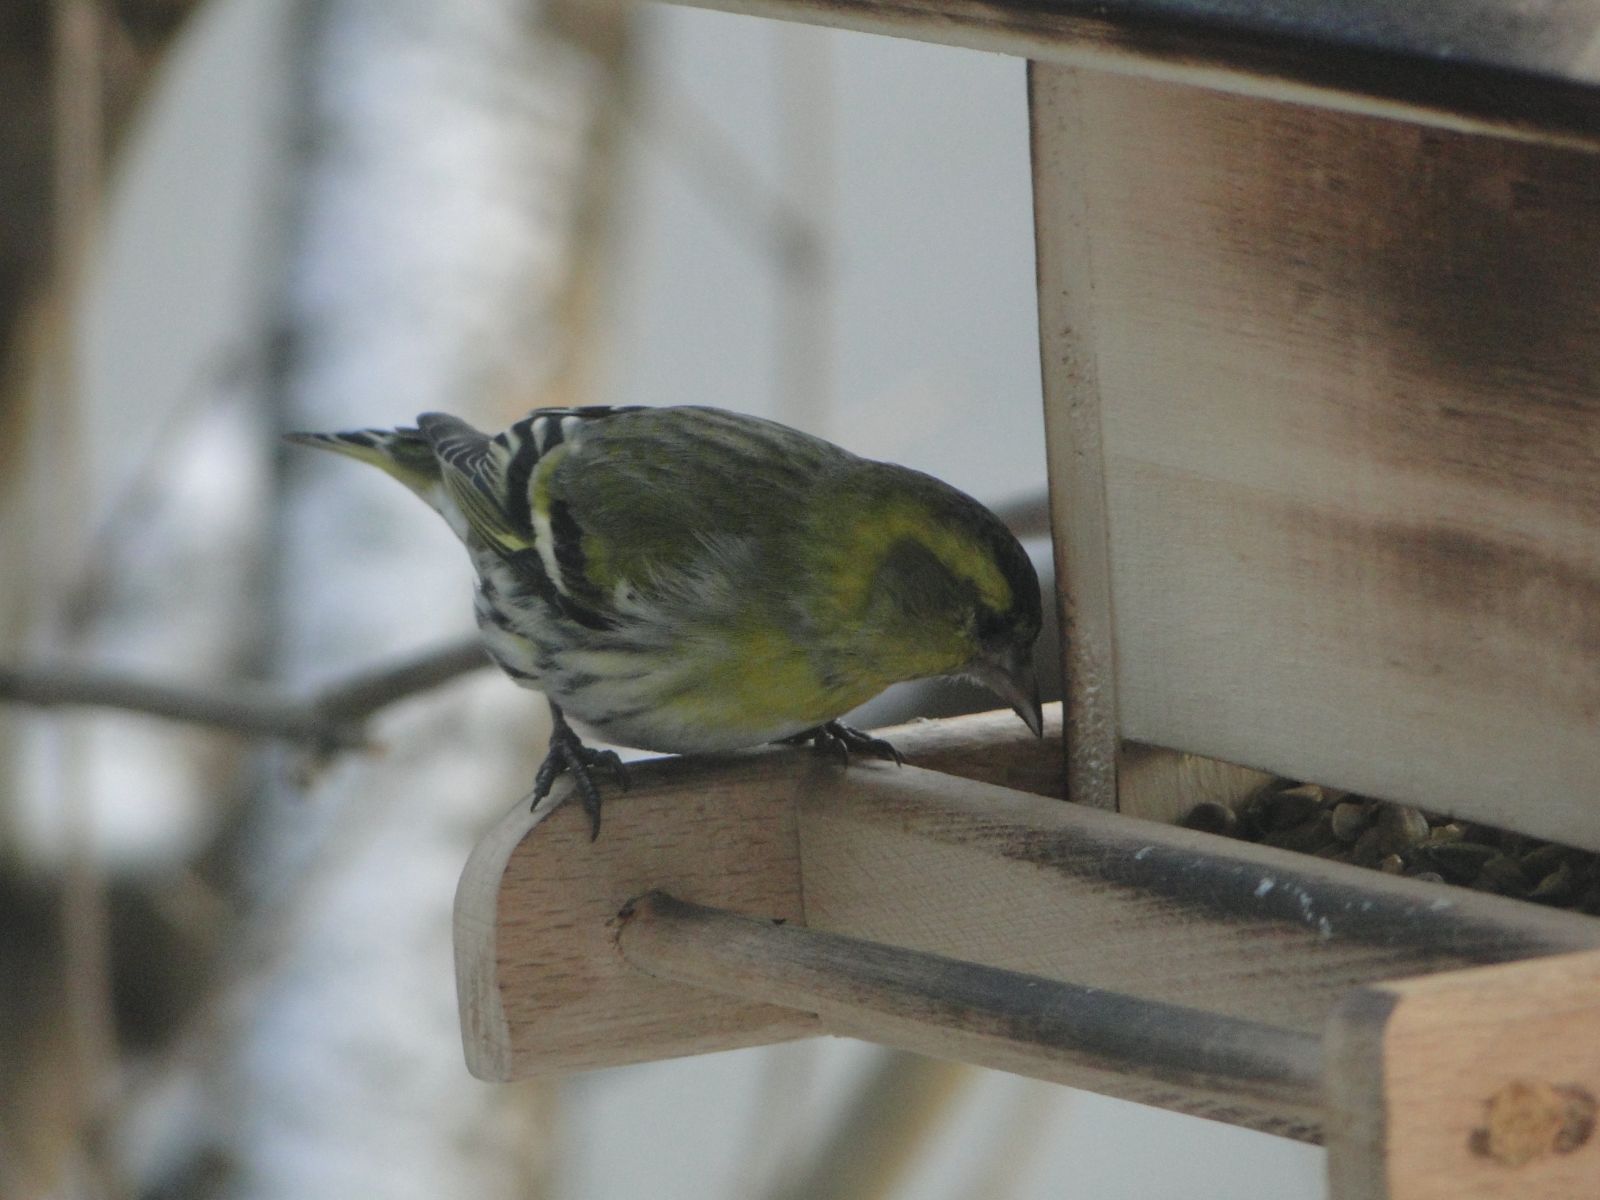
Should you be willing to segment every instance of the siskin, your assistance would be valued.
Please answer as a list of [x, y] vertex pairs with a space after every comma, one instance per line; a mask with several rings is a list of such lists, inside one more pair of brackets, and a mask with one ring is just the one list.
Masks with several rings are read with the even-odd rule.
[[291, 434], [289, 440], [345, 454], [383, 469], [430, 505], [465, 543], [477, 573], [476, 617], [490, 656], [513, 679], [548, 696], [554, 721], [550, 748], [534, 784], [535, 805], [563, 772], [570, 772], [597, 837], [601, 802], [593, 771], [602, 766], [626, 783], [618, 756], [586, 747], [566, 721], [571, 716], [614, 744], [675, 753], [712, 752], [779, 740], [810, 741], [841, 753], [862, 751], [900, 760], [892, 746], [842, 724], [837, 718], [896, 682], [946, 675], [971, 676], [1011, 704], [1037, 736], [1042, 724], [1031, 651], [1042, 621], [1038, 577], [1017, 539], [980, 503], [927, 474], [858, 457], [828, 442], [773, 422], [707, 407], [539, 409], [492, 438], [449, 414], [423, 414], [416, 428]]

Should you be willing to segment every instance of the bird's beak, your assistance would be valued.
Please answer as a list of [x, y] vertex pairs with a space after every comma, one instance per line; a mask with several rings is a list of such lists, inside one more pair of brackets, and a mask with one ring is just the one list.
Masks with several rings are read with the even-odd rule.
[[997, 657], [980, 661], [971, 671], [972, 676], [1009, 704], [1037, 738], [1043, 736], [1042, 709], [1038, 684], [1030, 650], [1019, 647], [1005, 652]]

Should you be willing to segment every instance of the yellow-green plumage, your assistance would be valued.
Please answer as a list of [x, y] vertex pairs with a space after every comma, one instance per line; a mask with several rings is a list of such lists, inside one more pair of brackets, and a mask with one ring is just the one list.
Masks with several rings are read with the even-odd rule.
[[814, 731], [897, 681], [953, 673], [970, 673], [994, 686], [1036, 725], [1029, 659], [1040, 616], [1037, 576], [1015, 539], [977, 502], [923, 473], [859, 458], [832, 444], [777, 424], [709, 408], [540, 410], [492, 439], [440, 413], [423, 415], [416, 428], [297, 437], [381, 466], [438, 510], [464, 541], [480, 578], [476, 612], [490, 653], [517, 681], [544, 691], [555, 705], [618, 744], [674, 752], [715, 751]]

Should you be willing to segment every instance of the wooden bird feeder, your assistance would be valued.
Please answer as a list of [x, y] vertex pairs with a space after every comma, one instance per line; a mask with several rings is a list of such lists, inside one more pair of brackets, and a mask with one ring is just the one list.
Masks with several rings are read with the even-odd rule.
[[792, 749], [642, 765], [593, 845], [577, 807], [511, 816], [474, 853], [457, 895], [458, 966], [468, 1063], [482, 1078], [507, 1079], [835, 1033], [1046, 1078], [1328, 1145], [1331, 1200], [1594, 1200], [1600, 1193], [1600, 919], [1174, 827], [1173, 814], [1261, 778], [1240, 763], [1600, 852], [1600, 7], [1476, 0], [1449, 5], [1076, 0], [725, 0], [714, 7], [1003, 51], [1029, 58], [1044, 401], [1068, 694], [1037, 744], [1008, 713], [917, 724], [892, 734], [912, 765], [831, 765]]

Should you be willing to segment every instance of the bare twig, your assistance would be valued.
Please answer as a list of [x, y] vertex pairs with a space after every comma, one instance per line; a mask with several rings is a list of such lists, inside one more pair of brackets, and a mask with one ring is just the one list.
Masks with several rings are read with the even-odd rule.
[[816, 1083], [818, 1040], [808, 1039], [765, 1047], [754, 1097], [745, 1105], [751, 1118], [733, 1187], [726, 1194], [738, 1197], [766, 1195], [774, 1191], [774, 1180], [789, 1173], [787, 1168], [801, 1160], [800, 1133], [804, 1126], [803, 1116], [812, 1105]]
[[[82, 532], [76, 499], [85, 493], [86, 463], [77, 429], [86, 417], [73, 350], [75, 321], [102, 198], [104, 118], [104, 16], [96, 0], [54, 0], [49, 11], [52, 32], [53, 172], [52, 299], [61, 316], [49, 365], [48, 472], [41, 484], [50, 511], [47, 528], [55, 546], [79, 546]], [[72, 1134], [86, 1192], [113, 1199], [128, 1194], [103, 1140], [104, 1099], [119, 1067], [111, 993], [109, 913], [101, 864], [94, 850], [93, 815], [86, 786], [80, 731], [66, 725], [51, 732], [56, 797], [62, 815], [66, 849], [60, 913], [63, 956], [62, 1008], [71, 1040], [69, 1068], [73, 1091]], [[58, 568], [40, 573], [46, 593], [60, 590]], [[46, 640], [64, 631], [45, 628]], [[71, 653], [70, 643], [57, 648]]]
[[140, 680], [129, 675], [106, 675], [24, 667], [0, 667], [0, 698], [49, 710], [55, 707], [89, 707], [93, 709], [117, 709], [259, 736], [304, 741], [322, 735], [322, 727], [310, 719], [309, 706], [245, 685], [223, 692]]
[[1023, 1194], [1022, 1186], [1027, 1169], [1053, 1137], [1059, 1138], [1064, 1125], [1059, 1119], [1075, 1093], [1060, 1086], [1024, 1077], [1013, 1077], [1005, 1114], [987, 1147], [981, 1151], [961, 1187], [951, 1194], [963, 1200], [1003, 1200]]
[[801, 1200], [825, 1196], [833, 1200], [880, 1200], [894, 1193], [966, 1087], [977, 1077], [977, 1072], [964, 1064], [936, 1060], [896, 1051], [885, 1051], [812, 1157], [810, 1163], [781, 1184], [768, 1200]]
[[53, 266], [57, 279], [74, 289], [81, 272], [85, 251], [95, 223], [101, 192], [103, 123], [103, 94], [101, 86], [103, 20], [92, 0], [56, 0], [52, 8], [54, 129]]
[[387, 706], [433, 688], [489, 664], [479, 641], [474, 637], [455, 641], [396, 664], [364, 672], [327, 686], [307, 698], [290, 697], [260, 685], [237, 684], [223, 689], [170, 684], [112, 674], [45, 668], [0, 667], [0, 700], [40, 707], [87, 707], [110, 708], [211, 727], [240, 734], [309, 744], [324, 752], [353, 747], [363, 742], [365, 721]]
[[123, 676], [48, 668], [0, 668], [0, 699], [40, 707], [90, 707], [111, 708], [224, 729], [255, 736], [275, 737], [296, 741], [316, 740], [328, 732], [307, 703], [278, 696], [267, 689], [244, 684], [226, 690], [174, 685]]
[[325, 687], [312, 701], [310, 706], [324, 725], [357, 725], [381, 709], [403, 699], [432, 689], [463, 675], [490, 665], [485, 650], [476, 635], [469, 635], [397, 663], [357, 674], [344, 681]]

